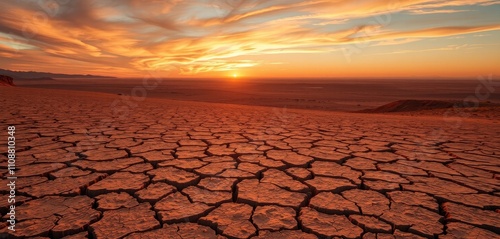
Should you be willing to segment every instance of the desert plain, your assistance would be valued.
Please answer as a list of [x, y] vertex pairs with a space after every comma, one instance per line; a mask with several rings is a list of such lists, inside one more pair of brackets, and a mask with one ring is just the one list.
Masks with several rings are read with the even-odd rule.
[[[329, 86], [302, 85], [307, 92], [298, 92], [292, 83], [274, 95], [253, 94], [230, 91], [218, 91], [208, 96], [195, 94], [184, 86], [166, 92], [179, 97], [154, 97], [165, 93], [152, 90], [139, 97], [130, 96], [135, 82], [120, 90], [115, 87], [70, 86], [66, 83], [40, 84], [36, 82], [0, 88], [2, 145], [7, 145], [7, 126], [16, 126], [16, 232], [8, 230], [8, 211], [7, 148], [0, 148], [1, 188], [0, 211], [3, 219], [0, 228], [0, 238], [246, 238], [288, 238], [292, 239], [335, 238], [361, 238], [365, 239], [400, 238], [500, 238], [500, 134], [499, 110], [495, 107], [440, 109], [414, 112], [364, 113], [345, 112], [371, 108], [404, 98], [435, 99], [429, 89], [422, 89], [423, 94], [405, 97], [405, 91], [390, 83], [376, 94], [353, 93], [344, 89], [321, 91]], [[447, 88], [448, 92], [440, 92], [441, 98], [460, 100], [474, 92], [474, 82], [465, 87]], [[498, 94], [492, 94], [490, 100], [498, 102]], [[416, 87], [406, 86], [416, 92]]]

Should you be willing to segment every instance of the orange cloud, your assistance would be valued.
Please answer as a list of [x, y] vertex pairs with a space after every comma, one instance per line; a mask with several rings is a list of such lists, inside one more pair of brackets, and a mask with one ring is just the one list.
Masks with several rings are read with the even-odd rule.
[[289, 54], [319, 54], [340, 51], [346, 44], [371, 43], [373, 47], [409, 43], [423, 39], [499, 30], [500, 20], [494, 23], [472, 22], [466, 26], [438, 22], [431, 26], [414, 21], [405, 29], [391, 28], [395, 14], [452, 14], [467, 11], [446, 8], [461, 6], [484, 6], [497, 4], [497, 1], [481, 0], [438, 1], [432, 0], [407, 0], [339, 1], [319, 0], [302, 1], [226, 0], [211, 1], [181, 0], [162, 1], [156, 0], [134, 0], [118, 1], [77, 0], [60, 2], [2, 1], [3, 10], [9, 14], [0, 15], [0, 64], [20, 70], [33, 70], [28, 68], [45, 68], [57, 62], [62, 67], [70, 69], [76, 65], [79, 70], [108, 72], [113, 71], [130, 74], [138, 74], [142, 71], [161, 70], [175, 74], [192, 75], [207, 72], [230, 71], [260, 66], [267, 56]]

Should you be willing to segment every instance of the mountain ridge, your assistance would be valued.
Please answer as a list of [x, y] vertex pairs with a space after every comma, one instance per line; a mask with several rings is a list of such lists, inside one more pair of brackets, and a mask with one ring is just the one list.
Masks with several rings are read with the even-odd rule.
[[108, 76], [104, 76], [85, 74], [71, 74], [53, 73], [47, 72], [25, 71], [15, 71], [4, 69], [0, 69], [0, 75], [4, 75], [9, 76], [16, 79], [39, 79], [60, 78], [116, 78], [114, 77]]

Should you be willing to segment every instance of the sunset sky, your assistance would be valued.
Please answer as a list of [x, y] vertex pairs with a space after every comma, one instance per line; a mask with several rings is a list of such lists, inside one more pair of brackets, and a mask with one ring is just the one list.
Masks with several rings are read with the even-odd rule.
[[500, 1], [482, 0], [355, 0], [173, 0], [169, 1], [151, 0], [63, 0], [31, 1], [3, 0], [0, 4], [0, 68], [15, 70], [27, 70], [63, 73], [111, 75], [121, 77], [140, 77], [151, 71], [166, 77], [276, 77], [475, 77], [479, 75], [500, 75]]

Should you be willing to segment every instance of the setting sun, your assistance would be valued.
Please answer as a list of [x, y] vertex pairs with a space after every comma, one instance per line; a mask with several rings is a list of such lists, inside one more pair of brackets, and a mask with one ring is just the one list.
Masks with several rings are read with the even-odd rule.
[[239, 75], [235, 73], [231, 76], [234, 78], [237, 78], [238, 76]]

